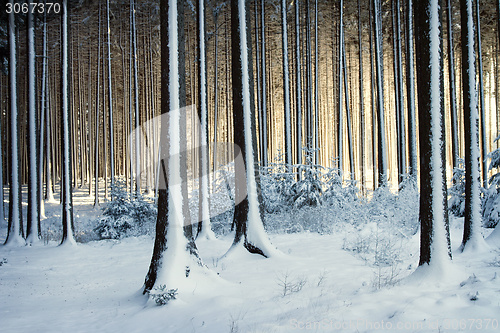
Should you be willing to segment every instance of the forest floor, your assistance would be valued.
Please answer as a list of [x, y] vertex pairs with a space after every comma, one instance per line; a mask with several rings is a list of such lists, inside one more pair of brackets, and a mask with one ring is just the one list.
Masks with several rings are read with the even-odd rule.
[[[227, 258], [221, 259], [233, 242], [230, 234], [211, 241], [197, 241], [200, 254], [208, 269], [218, 274], [193, 278], [208, 279], [211, 286], [189, 294], [180, 293], [179, 298], [162, 307], [156, 306], [142, 295], [142, 286], [150, 262], [154, 239], [150, 236], [131, 237], [118, 240], [91, 241], [73, 246], [59, 247], [58, 242], [47, 237], [38, 245], [30, 247], [0, 247], [0, 332], [211, 332], [215, 333], [234, 332], [377, 332], [498, 332], [500, 316], [500, 248], [494, 247], [481, 253], [463, 254], [457, 251], [461, 241], [463, 219], [452, 219], [450, 227], [453, 253], [452, 274], [445, 274], [442, 279], [415, 277], [414, 272], [418, 264], [419, 232], [404, 243], [406, 254], [398, 263], [384, 267], [373, 265], [345, 247], [346, 238], [343, 232], [321, 235], [316, 233], [270, 234], [271, 242], [285, 255], [267, 259], [254, 255], [238, 252]], [[101, 211], [94, 209], [83, 191], [75, 195], [75, 218], [81, 233]], [[59, 218], [59, 203], [47, 203], [46, 214], [54, 224]], [[0, 242], [5, 241], [6, 221], [0, 225]]]

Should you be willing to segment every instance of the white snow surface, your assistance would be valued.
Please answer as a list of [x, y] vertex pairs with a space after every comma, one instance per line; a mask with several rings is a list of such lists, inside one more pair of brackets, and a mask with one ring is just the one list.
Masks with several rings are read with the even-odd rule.
[[[452, 273], [460, 273], [445, 279], [427, 275], [425, 268], [419, 270], [421, 280], [416, 282], [412, 273], [418, 261], [419, 234], [412, 236], [404, 247], [410, 252], [403, 260], [396, 284], [389, 284], [376, 288], [377, 281], [385, 278], [386, 271], [373, 266], [342, 248], [344, 232], [322, 235], [306, 233], [271, 235], [272, 241], [287, 254], [266, 259], [249, 253], [241, 247], [235, 249], [231, 258], [219, 259], [232, 244], [232, 234], [213, 241], [203, 240], [197, 242], [202, 258], [208, 267], [203, 274], [192, 275], [183, 282], [194, 288], [188, 293], [179, 292], [179, 298], [162, 307], [157, 307], [142, 294], [142, 285], [149, 266], [154, 240], [148, 236], [80, 243], [75, 247], [61, 247], [56, 240], [28, 247], [0, 246], [0, 313], [2, 332], [197, 332], [217, 333], [222, 332], [354, 332], [472, 332], [481, 324], [481, 332], [494, 332], [500, 318], [500, 299], [499, 280], [500, 254], [499, 250], [482, 253], [480, 257], [458, 253], [461, 240], [463, 219], [454, 219], [450, 225], [454, 254]], [[75, 202], [75, 221], [79, 231], [100, 211], [92, 209], [92, 197], [84, 205], [85, 194], [77, 194]], [[60, 208], [59, 204], [47, 203], [47, 213], [55, 221], [59, 220]], [[303, 284], [302, 289], [284, 295], [284, 278], [291, 286]], [[0, 224], [0, 240], [5, 239], [6, 221]]]

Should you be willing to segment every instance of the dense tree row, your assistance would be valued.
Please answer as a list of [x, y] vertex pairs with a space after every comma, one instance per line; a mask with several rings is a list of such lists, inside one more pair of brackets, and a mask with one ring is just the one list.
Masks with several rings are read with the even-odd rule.
[[[483, 237], [478, 233], [480, 182], [487, 186], [486, 154], [492, 150], [499, 120], [498, 65], [498, 3], [461, 0], [459, 13], [450, 1], [429, 0], [408, 2], [375, 0], [351, 2], [307, 1], [255, 1], [233, 0], [229, 2], [164, 0], [159, 3], [127, 1], [62, 1], [59, 15], [41, 15], [10, 13], [4, 30], [9, 51], [0, 91], [2, 119], [2, 181], [10, 185], [8, 243], [34, 243], [39, 239], [43, 199], [51, 200], [57, 183], [61, 192], [63, 241], [73, 243], [72, 187], [86, 186], [99, 205], [99, 178], [103, 179], [106, 192], [117, 176], [126, 177], [131, 193], [157, 192], [159, 208], [154, 252], [144, 291], [171, 282], [170, 277], [188, 275], [189, 260], [199, 261], [188, 205], [189, 170], [197, 169], [200, 177], [198, 231], [210, 238], [208, 172], [234, 160], [235, 179], [234, 248], [241, 246], [250, 252], [268, 256], [276, 252], [263, 233], [258, 161], [264, 167], [281, 157], [300, 180], [302, 164], [337, 165], [341, 178], [361, 181], [362, 189], [401, 184], [407, 174], [419, 175], [421, 195], [421, 266], [450, 256], [447, 205], [447, 181], [460, 156], [465, 156], [466, 201], [463, 249], [480, 243]], [[29, 197], [25, 236], [22, 222], [20, 184], [27, 184]], [[196, 105], [196, 115], [188, 120], [180, 110], [190, 104]], [[215, 142], [234, 142], [235, 149], [217, 149]], [[154, 126], [156, 115], [169, 116], [163, 127]], [[172, 273], [161, 270], [166, 265], [177, 267]], [[460, 41], [452, 34], [460, 28]], [[202, 147], [189, 154], [188, 147]], [[199, 130], [195, 131], [196, 117], [200, 121]]]

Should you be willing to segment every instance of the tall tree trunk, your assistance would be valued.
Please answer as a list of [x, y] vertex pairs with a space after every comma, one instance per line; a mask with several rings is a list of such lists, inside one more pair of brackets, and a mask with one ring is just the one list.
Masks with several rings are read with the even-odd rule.
[[377, 174], [378, 176], [377, 167], [377, 157], [376, 128], [377, 121], [376, 120], [376, 85], [375, 81], [376, 73], [375, 75], [374, 52], [374, 34], [373, 1], [375, 0], [370, 0], [369, 12], [370, 22], [369, 24], [370, 28], [370, 41], [369, 39], [370, 47], [370, 63], [371, 99], [371, 104], [372, 126], [372, 168], [373, 190], [377, 189]]
[[183, 227], [190, 223], [187, 207], [187, 195], [182, 188], [182, 183], [187, 185], [186, 170], [182, 168], [186, 161], [185, 151], [182, 151], [182, 141], [186, 139], [184, 130], [179, 130], [182, 125], [182, 115], [185, 102], [185, 87], [184, 64], [185, 60], [184, 45], [185, 41], [184, 37], [183, 0], [160, 0], [160, 10], [161, 56], [161, 93], [162, 97], [161, 112], [164, 118], [168, 116], [168, 126], [162, 126], [161, 130], [162, 172], [160, 179], [155, 243], [150, 266], [145, 281], [143, 293], [147, 293], [156, 287], [165, 285], [170, 289], [185, 278], [189, 277], [192, 262], [201, 263], [195, 246], [191, 239], [186, 239]]
[[75, 240], [73, 235], [74, 231], [73, 212], [73, 206], [71, 184], [71, 146], [70, 141], [71, 135], [70, 112], [70, 93], [69, 80], [70, 76], [69, 59], [69, 11], [68, 0], [62, 0], [62, 28], [62, 42], [61, 46], [62, 50], [61, 69], [62, 76], [61, 80], [62, 88], [61, 115], [62, 123], [62, 139], [61, 143], [62, 177], [62, 216], [63, 232], [61, 244], [75, 244]]
[[[297, 153], [296, 162], [298, 165], [302, 164], [302, 97], [301, 70], [300, 33], [300, 13], [299, 0], [294, 2], [295, 8], [295, 41], [296, 47], [295, 54], [296, 62], [295, 60], [296, 88], [296, 104], [295, 108], [296, 116], [296, 155]], [[299, 180], [301, 176], [299, 171]]]
[[403, 64], [402, 59], [401, 30], [401, 19], [400, 10], [401, 8], [399, 0], [394, 0], [395, 4], [395, 21], [396, 35], [395, 33], [396, 41], [396, 57], [395, 57], [397, 68], [396, 78], [398, 91], [397, 95], [398, 115], [399, 131], [398, 135], [399, 155], [399, 182], [402, 182], [403, 176], [407, 173], [406, 166], [406, 130], [404, 112], [404, 101], [403, 78], [403, 72], [402, 68]]
[[9, 16], [8, 34], [9, 36], [9, 82], [10, 108], [10, 119], [9, 126], [10, 140], [9, 145], [10, 165], [9, 181], [10, 185], [9, 196], [9, 207], [8, 234], [5, 244], [19, 246], [25, 244], [23, 237], [24, 233], [22, 219], [22, 206], [20, 176], [21, 161], [20, 150], [20, 124], [18, 111], [17, 84], [17, 47], [15, 19], [14, 11], [10, 11]]
[[101, 160], [99, 155], [100, 147], [100, 135], [99, 131], [100, 115], [100, 78], [101, 56], [101, 37], [100, 39], [101, 31], [101, 7], [99, 1], [98, 28], [98, 37], [99, 35], [98, 43], [97, 66], [96, 89], [96, 102], [95, 125], [95, 135], [94, 158], [94, 167], [95, 187], [95, 191], [94, 207], [99, 206], [99, 161]]
[[445, 117], [443, 94], [442, 47], [441, 8], [438, 0], [414, 0], [417, 74], [419, 129], [420, 157], [420, 189], [421, 193], [419, 218], [421, 226], [420, 259], [419, 266], [427, 264], [443, 270], [442, 266], [451, 259], [447, 202], [444, 123]]
[[362, 193], [366, 192], [365, 191], [365, 172], [364, 168], [365, 160], [365, 118], [364, 103], [363, 80], [363, 62], [362, 39], [362, 30], [361, 9], [360, 0], [358, 0], [358, 41], [359, 63], [359, 97], [360, 119], [360, 140], [361, 160], [360, 164], [361, 168], [360, 170], [361, 174], [361, 185]]
[[314, 109], [314, 137], [315, 159], [315, 164], [320, 164], [319, 157], [319, 136], [318, 132], [319, 126], [319, 79], [318, 81], [319, 73], [319, 51], [318, 44], [319, 46], [318, 33], [318, 0], [315, 0], [315, 25], [314, 29], [315, 35], [315, 76], [314, 81], [315, 79], [314, 88], [315, 89], [314, 96], [315, 96], [314, 103], [315, 104]]
[[408, 129], [409, 168], [409, 174], [416, 179], [418, 168], [416, 136], [415, 92], [414, 53], [413, 21], [413, 2], [409, 1], [407, 5], [407, 11], [406, 48], [407, 52], [406, 56], [407, 80], [407, 95]]
[[452, 12], [451, 0], [447, 0], [447, 21], [448, 43], [448, 60], [449, 78], [450, 100], [450, 107], [451, 129], [451, 137], [452, 141], [451, 143], [453, 168], [458, 167], [459, 150], [458, 149], [458, 122], [457, 117], [456, 94], [455, 66], [454, 58], [453, 41], [453, 35]]
[[38, 118], [36, 106], [36, 68], [35, 59], [36, 55], [35, 44], [34, 17], [32, 10], [28, 10], [27, 17], [27, 31], [28, 81], [28, 117], [27, 121], [28, 125], [28, 168], [29, 172], [28, 179], [28, 196], [27, 219], [27, 227], [26, 240], [28, 244], [38, 243], [41, 235], [40, 224], [40, 201], [38, 197], [39, 193], [39, 173], [38, 156], [39, 152], [38, 137]]
[[114, 149], [114, 135], [113, 112], [113, 108], [112, 85], [112, 77], [111, 54], [111, 48], [110, 33], [111, 35], [110, 26], [110, 16], [109, 0], [106, 0], [106, 8], [107, 20], [106, 18], [107, 26], [107, 50], [108, 80], [108, 104], [109, 126], [109, 131], [110, 163], [110, 170], [111, 186], [113, 189], [114, 183], [115, 170]]
[[232, 72], [233, 102], [234, 142], [240, 153], [235, 152], [235, 201], [234, 222], [236, 226], [236, 231], [234, 241], [230, 251], [240, 245], [245, 247], [249, 252], [258, 254], [268, 257], [276, 253], [276, 249], [271, 244], [265, 233], [263, 225], [263, 214], [260, 203], [261, 199], [260, 184], [258, 180], [258, 170], [255, 157], [257, 145], [255, 131], [255, 109], [253, 103], [253, 73], [251, 61], [251, 47], [249, 30], [248, 3], [244, 0], [231, 0], [231, 7]]
[[266, 167], [268, 160], [268, 154], [267, 150], [268, 148], [267, 119], [267, 92], [266, 79], [267, 75], [266, 70], [266, 50], [265, 27], [265, 0], [261, 0], [261, 46], [262, 44], [261, 53], [261, 68], [262, 74], [261, 76], [262, 80], [261, 89], [262, 87], [261, 97], [262, 101], [261, 112], [261, 117], [262, 135], [260, 139], [261, 157], [261, 166]]
[[352, 130], [351, 113], [349, 99], [349, 95], [347, 75], [348, 73], [346, 57], [345, 42], [346, 41], [342, 40], [343, 47], [343, 51], [342, 58], [343, 63], [342, 67], [344, 72], [344, 87], [345, 95], [346, 117], [346, 122], [348, 138], [349, 165], [350, 167], [350, 179], [353, 180], [355, 179], [354, 154], [354, 150]]
[[141, 192], [141, 161], [142, 157], [141, 155], [140, 136], [140, 132], [139, 128], [140, 124], [139, 105], [139, 92], [138, 75], [137, 42], [136, 31], [135, 8], [135, 0], [131, 0], [132, 22], [132, 37], [133, 59], [134, 81], [134, 103], [135, 135], [135, 187], [136, 195], [139, 195]]
[[337, 139], [338, 161], [338, 168], [340, 177], [343, 177], [343, 135], [343, 115], [344, 113], [343, 108], [344, 104], [343, 99], [343, 83], [344, 81], [343, 76], [345, 72], [343, 68], [344, 64], [343, 60], [344, 48], [344, 39], [343, 34], [344, 34], [343, 11], [343, 0], [340, 0], [339, 5], [340, 16], [339, 21], [339, 40], [338, 59], [339, 63], [338, 82], [338, 116], [337, 123], [338, 121]]
[[198, 117], [200, 124], [199, 142], [200, 150], [199, 179], [199, 215], [198, 220], [201, 225], [201, 229], [198, 236], [214, 240], [215, 236], [211, 228], [210, 218], [209, 189], [209, 177], [208, 172], [209, 168], [208, 153], [208, 142], [207, 138], [208, 128], [208, 109], [207, 102], [206, 51], [205, 12], [205, 5], [204, 0], [198, 0], [197, 3], [197, 48], [198, 70]]
[[487, 156], [486, 125], [486, 117], [484, 95], [484, 87], [483, 68], [482, 57], [481, 34], [481, 30], [479, 8], [479, 0], [476, 0], [476, 32], [477, 48], [478, 70], [479, 90], [480, 124], [480, 130], [479, 132], [481, 136], [480, 139], [480, 153], [482, 176], [482, 186], [487, 189], [488, 185], [488, 179], [487, 175], [488, 171], [487, 166]]
[[288, 43], [287, 20], [287, 0], [282, 0], [281, 3], [282, 32], [282, 43], [283, 65], [283, 85], [284, 107], [284, 140], [285, 162], [288, 168], [292, 165], [292, 152], [291, 119], [290, 96], [289, 68], [288, 53]]
[[462, 29], [461, 33], [462, 47], [462, 73], [464, 116], [465, 148], [465, 206], [464, 231], [461, 249], [463, 251], [467, 249], [478, 250], [484, 246], [484, 241], [480, 230], [482, 221], [480, 196], [479, 139], [478, 124], [479, 120], [478, 111], [478, 105], [476, 85], [475, 51], [474, 42], [474, 26], [473, 17], [472, 0], [460, 0], [461, 23]]
[[378, 143], [377, 141], [378, 149], [378, 186], [383, 187], [387, 185], [387, 152], [385, 136], [384, 96], [383, 87], [383, 46], [382, 33], [381, 10], [380, 0], [373, 0], [374, 32], [375, 36], [374, 40], [375, 46], [375, 61], [376, 71], [377, 99]]

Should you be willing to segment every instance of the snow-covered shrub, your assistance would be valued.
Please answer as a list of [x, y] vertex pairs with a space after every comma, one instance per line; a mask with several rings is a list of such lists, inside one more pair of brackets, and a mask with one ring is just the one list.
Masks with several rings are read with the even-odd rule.
[[166, 305], [171, 300], [175, 300], [177, 295], [177, 290], [179, 289], [168, 289], [167, 290], [166, 285], [160, 285], [159, 287], [155, 287], [154, 289], [149, 292], [149, 296], [155, 301], [156, 305], [161, 306]]
[[[482, 214], [485, 227], [493, 228], [497, 225], [500, 220], [500, 172], [497, 172], [490, 177], [489, 181], [489, 185], [488, 189], [483, 189]], [[488, 170], [490, 171], [495, 169], [498, 170], [500, 169], [500, 149], [497, 149], [488, 154], [488, 158], [491, 159]], [[495, 141], [499, 140], [500, 138], [499, 136]]]
[[278, 212], [284, 209], [290, 208], [294, 194], [293, 187], [296, 181], [296, 174], [292, 171], [294, 166], [285, 164], [281, 160], [282, 156], [280, 154], [274, 163], [270, 163], [268, 167], [260, 169], [260, 174], [261, 188], [263, 200], [263, 207], [267, 213], [271, 213]]
[[140, 194], [131, 194], [127, 191], [125, 182], [117, 177], [111, 189], [111, 194], [112, 200], [103, 207], [103, 216], [98, 222], [94, 230], [100, 239], [118, 239], [127, 235], [136, 236], [150, 233], [155, 223], [157, 214], [157, 208], [153, 201], [147, 199]]
[[448, 201], [448, 211], [457, 217], [463, 217], [465, 212], [465, 174], [464, 163], [463, 159], [459, 159], [458, 167], [455, 167], [453, 171], [452, 186], [448, 191], [450, 197]]
[[322, 201], [321, 196], [323, 192], [322, 174], [323, 166], [313, 164], [313, 157], [315, 153], [315, 149], [304, 148], [305, 152], [306, 164], [299, 166], [299, 174], [302, 175], [301, 179], [294, 184], [291, 189], [293, 194], [292, 195], [293, 204], [295, 208], [300, 208], [305, 206], [314, 207], [321, 205]]

